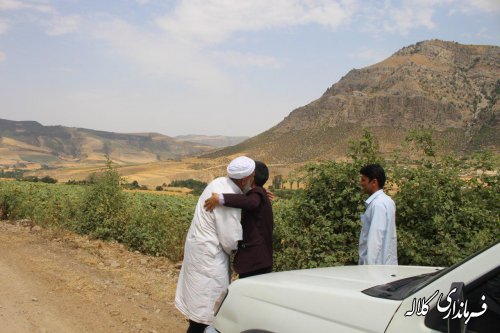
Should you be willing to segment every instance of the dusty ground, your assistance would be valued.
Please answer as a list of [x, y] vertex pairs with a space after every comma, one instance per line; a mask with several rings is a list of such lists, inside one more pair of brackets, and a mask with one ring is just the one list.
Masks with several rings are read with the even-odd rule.
[[150, 257], [127, 251], [122, 245], [93, 240], [59, 230], [45, 230], [38, 227], [31, 228], [20, 222], [14, 224], [3, 221], [0, 226], [0, 333], [61, 332], [159, 332], [185, 332], [187, 327], [185, 319], [174, 307], [173, 302], [178, 271], [167, 259]]

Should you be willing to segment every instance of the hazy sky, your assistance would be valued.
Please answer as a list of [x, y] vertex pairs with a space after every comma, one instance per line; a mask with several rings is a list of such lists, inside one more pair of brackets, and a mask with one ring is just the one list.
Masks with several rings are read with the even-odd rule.
[[0, 118], [15, 120], [36, 120], [45, 125], [63, 125], [121, 132], [157, 132], [171, 136], [189, 134], [255, 135], [277, 124], [294, 109], [315, 100], [352, 68], [361, 68], [382, 60], [403, 47], [424, 40], [437, 38], [467, 44], [500, 45], [500, 0], [419, 0], [397, 1], [325, 0], [178, 0], [0, 0]]

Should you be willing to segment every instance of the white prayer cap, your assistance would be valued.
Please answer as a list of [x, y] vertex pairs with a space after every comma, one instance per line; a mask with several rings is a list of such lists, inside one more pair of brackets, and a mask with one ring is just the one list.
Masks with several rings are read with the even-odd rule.
[[241, 156], [232, 160], [229, 164], [227, 168], [227, 173], [230, 178], [235, 179], [242, 179], [249, 176], [254, 172], [255, 168], [255, 161], [245, 156]]

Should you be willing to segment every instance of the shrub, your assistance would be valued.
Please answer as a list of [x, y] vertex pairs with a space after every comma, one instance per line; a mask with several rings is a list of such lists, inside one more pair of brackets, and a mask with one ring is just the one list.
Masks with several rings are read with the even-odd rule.
[[24, 170], [20, 170], [16, 169], [12, 170], [7, 170], [7, 171], [2, 169], [1, 171], [0, 169], [0, 178], [8, 178], [21, 179], [26, 171]]
[[176, 180], [171, 182], [168, 186], [173, 187], [184, 187], [192, 189], [191, 193], [194, 195], [199, 196], [203, 191], [207, 185], [207, 183], [192, 179], [189, 179], [185, 180]]
[[[279, 199], [274, 203], [275, 221], [275, 270], [282, 270], [350, 264], [355, 264], [358, 259], [358, 243], [361, 226], [359, 215], [364, 209], [363, 200], [367, 198], [361, 195], [358, 183], [360, 167], [364, 164], [376, 162], [384, 164], [388, 179], [385, 190], [391, 194], [396, 203], [396, 218], [398, 241], [398, 255], [400, 264], [419, 265], [448, 266], [495, 242], [500, 239], [500, 194], [498, 164], [493, 154], [485, 152], [475, 155], [472, 160], [436, 156], [431, 131], [412, 131], [404, 144], [413, 144], [417, 159], [406, 156], [402, 160], [396, 156], [391, 165], [381, 159], [376, 142], [370, 132], [365, 132], [361, 141], [352, 143], [350, 152], [351, 162], [328, 162], [308, 165], [305, 170], [305, 189], [298, 191], [290, 191], [287, 199]], [[494, 170], [487, 175], [486, 170]]]
[[276, 253], [275, 262], [275, 269], [282, 270], [297, 268], [307, 268], [347, 264], [353, 264], [357, 262], [357, 246], [360, 226], [359, 217], [362, 208], [361, 195], [358, 185], [359, 171], [354, 163], [347, 163], [328, 162], [319, 164], [307, 166], [305, 180], [306, 186], [303, 191], [296, 191], [296, 195], [288, 200], [278, 200], [275, 206], [276, 215], [275, 246]]
[[46, 183], [53, 184], [57, 183], [57, 179], [53, 178], [49, 176], [45, 176], [38, 180], [41, 182]]
[[123, 240], [131, 249], [137, 250], [148, 254], [165, 256], [172, 260], [177, 261], [182, 258], [184, 242], [192, 217], [197, 200], [191, 196], [182, 197], [150, 195], [137, 194], [133, 193], [128, 198], [127, 203], [128, 208], [127, 222], [124, 229]]
[[305, 184], [305, 189], [288, 193], [288, 197], [292, 196], [287, 202], [276, 205], [276, 211], [275, 270], [281, 270], [351, 264], [357, 263], [358, 257], [358, 242], [361, 225], [359, 217], [364, 208], [359, 183], [359, 170], [362, 165], [370, 163], [385, 163], [380, 157], [378, 141], [370, 132], [365, 130], [361, 140], [351, 142], [349, 152], [350, 162], [326, 162], [307, 165], [304, 170], [305, 174], [300, 180]]
[[123, 224], [125, 220], [125, 216], [124, 211], [126, 206], [125, 197], [121, 186], [120, 185], [121, 179], [117, 170], [114, 168], [108, 160], [107, 169], [99, 175], [94, 174], [91, 178], [92, 180], [91, 184], [85, 188], [82, 204], [82, 215], [79, 223], [76, 227], [76, 231], [104, 239], [108, 239], [121, 240], [123, 233]]
[[0, 213], [2, 219], [29, 219], [38, 224], [46, 226], [71, 227], [77, 218], [79, 211], [80, 198], [82, 193], [79, 187], [71, 188], [49, 184], [39, 183], [8, 182], [0, 182]]
[[397, 206], [398, 253], [400, 264], [407, 264], [448, 266], [488, 245], [500, 239], [500, 219], [498, 214], [500, 208], [498, 175], [478, 177], [467, 179], [460, 175], [461, 169], [453, 165], [442, 165], [433, 164], [412, 168], [396, 168], [395, 179], [398, 189], [395, 199]]

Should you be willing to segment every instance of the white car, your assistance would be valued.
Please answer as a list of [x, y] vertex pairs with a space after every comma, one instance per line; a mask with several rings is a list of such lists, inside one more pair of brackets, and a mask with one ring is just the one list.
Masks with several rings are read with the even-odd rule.
[[406, 266], [349, 266], [301, 270], [273, 273], [237, 280], [229, 286], [228, 291], [216, 306], [216, 315], [213, 325], [206, 332], [243, 333], [345, 332], [397, 332], [500, 332], [500, 242], [496, 244], [449, 268]]

